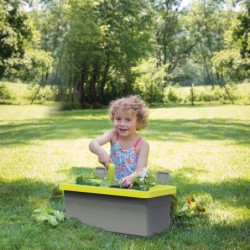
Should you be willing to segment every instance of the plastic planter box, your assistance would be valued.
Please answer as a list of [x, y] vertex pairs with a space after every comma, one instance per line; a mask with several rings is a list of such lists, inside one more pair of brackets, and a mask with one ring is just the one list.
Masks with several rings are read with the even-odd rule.
[[170, 211], [172, 195], [176, 195], [176, 188], [173, 186], [156, 186], [147, 191], [141, 191], [130, 189], [126, 189], [90, 186], [71, 184], [60, 184], [60, 189], [64, 191], [66, 215], [67, 218], [76, 218], [89, 225], [102, 228], [108, 231], [143, 236], [150, 236], [154, 234], [159, 233], [169, 228], [171, 223]]

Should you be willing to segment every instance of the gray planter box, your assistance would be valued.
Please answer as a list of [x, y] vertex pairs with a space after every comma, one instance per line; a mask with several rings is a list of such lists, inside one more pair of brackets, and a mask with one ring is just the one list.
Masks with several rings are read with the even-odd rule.
[[108, 231], [143, 236], [151, 236], [157, 233], [159, 233], [169, 228], [171, 223], [170, 211], [171, 207], [171, 198], [176, 192], [176, 188], [172, 186], [157, 186], [148, 191], [140, 191], [129, 189], [110, 188], [102, 187], [96, 187], [72, 184], [61, 184], [60, 189], [64, 190], [66, 217], [69, 218], [76, 218], [89, 225], [102, 228]]

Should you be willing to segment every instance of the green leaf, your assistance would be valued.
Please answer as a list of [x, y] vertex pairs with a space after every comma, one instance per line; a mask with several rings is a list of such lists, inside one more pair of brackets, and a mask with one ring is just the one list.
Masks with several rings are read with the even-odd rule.
[[43, 222], [48, 220], [48, 215], [46, 214], [37, 214], [32, 217], [38, 222]]
[[59, 223], [60, 222], [64, 221], [64, 213], [56, 210], [54, 210], [51, 208], [43, 208], [39, 209], [35, 209], [32, 216], [36, 221], [40, 223], [45, 222], [47, 222], [53, 226], [57, 226]]
[[58, 224], [58, 222], [56, 216], [50, 215], [48, 215], [48, 222], [53, 226], [57, 226]]
[[198, 215], [205, 212], [206, 210], [205, 208], [201, 206], [198, 200], [192, 196], [189, 196], [186, 201], [182, 207], [177, 209], [176, 215], [180, 217], [183, 216], [191, 217], [197, 215]]
[[59, 221], [63, 221], [65, 217], [63, 212], [62, 212], [55, 210], [53, 211], [55, 212], [53, 212], [56, 217]]

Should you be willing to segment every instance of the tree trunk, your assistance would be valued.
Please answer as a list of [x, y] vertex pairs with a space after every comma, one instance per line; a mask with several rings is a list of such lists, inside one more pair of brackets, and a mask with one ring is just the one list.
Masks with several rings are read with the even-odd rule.
[[96, 86], [98, 81], [99, 75], [99, 69], [98, 60], [95, 60], [94, 65], [92, 78], [90, 83], [91, 95], [92, 99], [92, 103], [96, 103], [97, 101], [97, 95]]
[[[45, 86], [44, 74], [43, 76], [42, 74], [42, 78], [41, 83], [40, 83], [38, 88], [36, 92], [35, 93], [35, 94], [32, 99], [31, 101], [31, 105], [32, 105], [36, 98], [41, 88]], [[45, 77], [47, 78], [48, 76], [48, 72]]]
[[80, 98], [80, 102], [82, 106], [83, 107], [86, 102], [85, 88], [86, 74], [87, 76], [86, 72], [86, 70], [83, 66], [80, 79], [79, 84], [79, 88], [78, 86]]
[[191, 91], [191, 102], [192, 106], [196, 105], [194, 103], [194, 84], [192, 83], [190, 91]]
[[200, 43], [202, 57], [203, 59], [206, 72], [206, 73], [209, 83], [212, 83], [213, 86], [213, 82], [211, 77], [210, 74], [207, 63], [206, 56], [204, 54], [204, 50], [202, 46], [202, 43]]
[[225, 84], [223, 86], [226, 92], [226, 93], [232, 104], [234, 104], [233, 98], [232, 97]]
[[109, 70], [110, 66], [109, 64], [109, 60], [108, 59], [105, 65], [105, 67], [103, 71], [102, 80], [100, 84], [100, 96], [103, 102], [105, 102], [105, 98], [104, 91], [105, 86], [108, 79]]
[[42, 86], [41, 84], [40, 84], [36, 92], [31, 101], [31, 105], [32, 105], [36, 98]]
[[71, 103], [72, 97], [72, 76], [69, 80], [68, 85], [69, 92], [68, 93], [68, 102]]
[[222, 80], [223, 82], [220, 82], [219, 85], [223, 88], [224, 88], [227, 95], [232, 104], [234, 104], [233, 98], [232, 97], [226, 86], [226, 84], [224, 83], [223, 77]]

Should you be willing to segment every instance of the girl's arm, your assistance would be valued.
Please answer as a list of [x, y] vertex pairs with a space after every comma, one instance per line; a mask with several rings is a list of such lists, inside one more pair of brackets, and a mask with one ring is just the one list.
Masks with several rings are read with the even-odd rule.
[[149, 145], [147, 141], [143, 140], [142, 140], [139, 151], [138, 156], [137, 164], [136, 167], [135, 172], [128, 176], [123, 178], [121, 181], [122, 185], [125, 187], [131, 188], [133, 183], [133, 178], [137, 177], [143, 170], [144, 167], [147, 167], [149, 151]]
[[147, 167], [148, 161], [149, 149], [150, 149], [149, 145], [147, 141], [143, 140], [142, 143], [138, 156], [138, 158], [135, 172], [138, 173], [142, 172], [144, 167]]
[[108, 167], [108, 166], [110, 162], [110, 156], [102, 147], [102, 145], [107, 144], [105, 143], [111, 142], [114, 134], [114, 130], [110, 130], [108, 131], [102, 135], [94, 139], [90, 142], [89, 147], [90, 151], [98, 156], [98, 161], [106, 167]]

